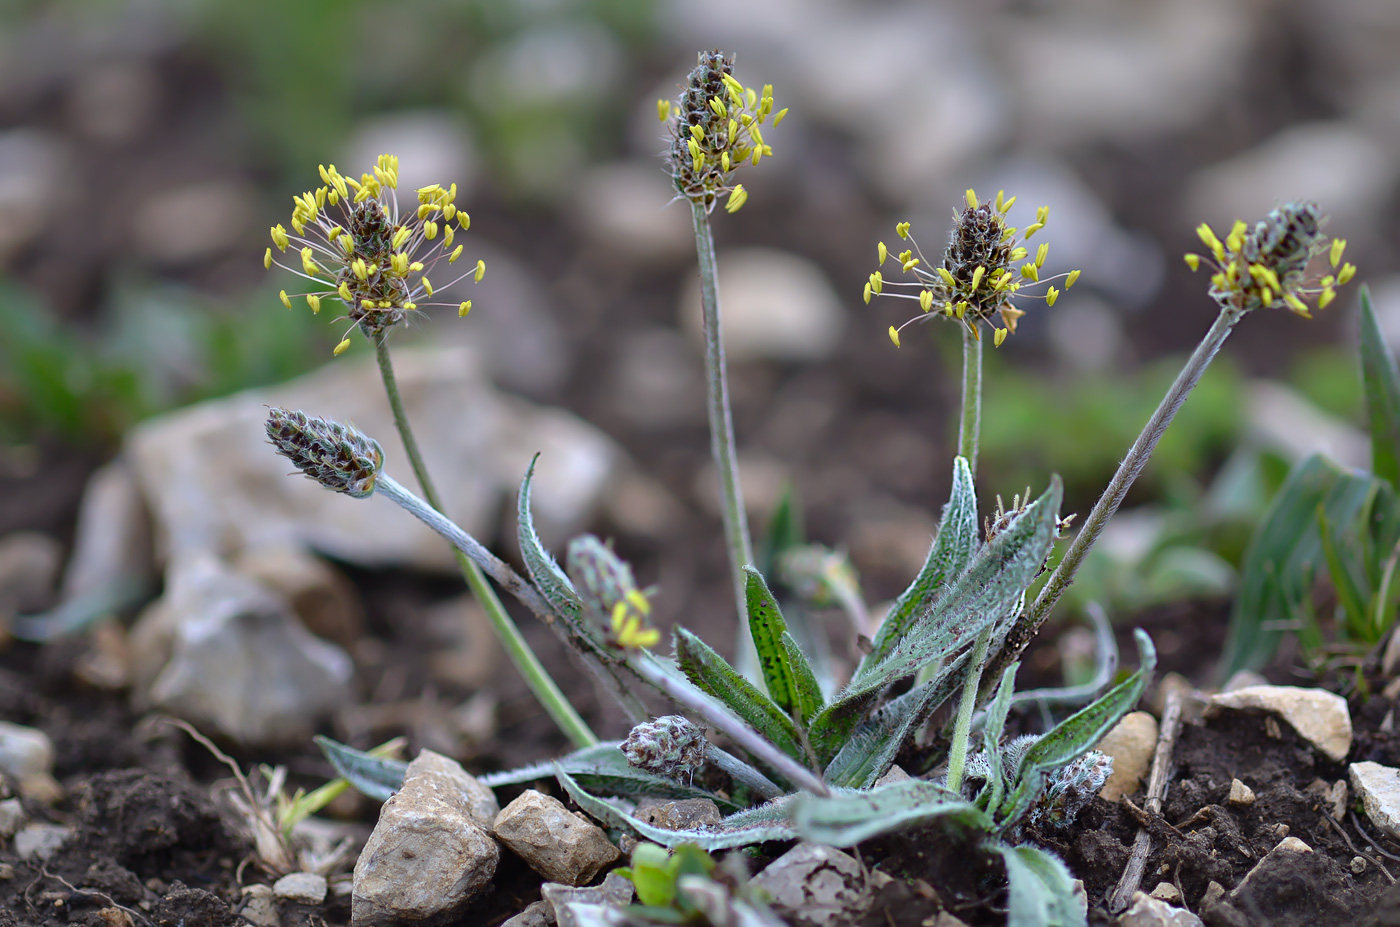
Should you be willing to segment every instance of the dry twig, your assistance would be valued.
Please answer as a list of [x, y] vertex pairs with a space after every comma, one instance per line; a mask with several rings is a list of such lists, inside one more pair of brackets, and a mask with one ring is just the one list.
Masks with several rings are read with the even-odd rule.
[[[1146, 812], [1151, 815], [1160, 818], [1162, 803], [1173, 768], [1173, 754], [1181, 723], [1181, 693], [1173, 688], [1167, 695], [1160, 726], [1159, 738], [1154, 754], [1147, 791]], [[1116, 914], [1127, 909], [1142, 880], [1151, 846], [1151, 837], [1147, 829], [1140, 827], [1127, 864], [1117, 886], [1109, 899], [1109, 910]]]

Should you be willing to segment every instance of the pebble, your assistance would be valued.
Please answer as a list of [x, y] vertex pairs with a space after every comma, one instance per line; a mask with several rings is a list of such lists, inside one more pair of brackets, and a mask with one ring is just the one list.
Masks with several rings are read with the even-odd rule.
[[1158, 720], [1147, 711], [1136, 711], [1125, 715], [1102, 739], [1095, 749], [1113, 758], [1112, 773], [1099, 792], [1099, 796], [1107, 801], [1118, 802], [1123, 796], [1137, 793], [1150, 767], [1158, 737]]
[[702, 828], [719, 824], [722, 818], [719, 808], [712, 800], [704, 798], [670, 801], [652, 805], [644, 809], [639, 806], [638, 813], [640, 818], [647, 823], [670, 830], [688, 830]]
[[879, 787], [885, 785], [906, 781], [912, 778], [904, 769], [897, 764], [891, 766], [887, 772], [876, 780], [873, 787]]
[[551, 927], [555, 922], [553, 916], [553, 910], [547, 901], [541, 900], [530, 903], [521, 911], [504, 922], [500, 927]]
[[[159, 666], [148, 687], [136, 693], [136, 699], [175, 714], [206, 730], [248, 745], [270, 745], [300, 741], [310, 736], [318, 722], [350, 700], [351, 660], [343, 650], [310, 634], [275, 595], [251, 580], [236, 574], [210, 554], [197, 554], [170, 565], [166, 595], [142, 615], [130, 637], [137, 676]], [[169, 653], [162, 666], [162, 653]]]
[[1134, 893], [1131, 907], [1115, 920], [1115, 927], [1204, 927], [1203, 921], [1190, 911], [1176, 907], [1162, 899], [1139, 891]]
[[246, 885], [242, 890], [242, 903], [238, 911], [239, 915], [255, 927], [280, 927], [280, 917], [278, 905], [273, 888], [264, 884]]
[[354, 868], [352, 898], [352, 923], [359, 925], [374, 925], [416, 920], [449, 920], [459, 915], [475, 895], [493, 880], [501, 850], [479, 824], [480, 796], [467, 782], [470, 777], [449, 759], [425, 751], [409, 765], [402, 788], [382, 806], [379, 819]]
[[44, 823], [31, 823], [21, 828], [14, 837], [13, 850], [18, 857], [25, 860], [33, 858], [45, 861], [64, 846], [74, 833], [73, 827]]
[[1314, 852], [1310, 846], [1295, 836], [1286, 836], [1264, 856], [1229, 893], [1229, 899], [1238, 898], [1247, 888], [1252, 879], [1258, 878], [1272, 867], [1278, 864], [1281, 859], [1290, 855], [1309, 854]]
[[830, 846], [801, 842], [752, 878], [752, 883], [770, 894], [775, 909], [801, 927], [835, 927], [857, 920], [870, 906], [874, 893], [892, 880], [879, 870], [870, 870], [868, 881], [860, 863], [850, 855]]
[[[763, 248], [743, 248], [724, 251], [718, 256], [718, 274], [721, 297], [721, 325], [724, 347], [730, 364], [763, 359], [796, 362], [816, 362], [832, 357], [839, 349], [847, 318], [843, 303], [820, 268], [807, 259], [787, 252]], [[703, 345], [702, 316], [698, 278], [692, 278], [681, 300], [681, 323], [697, 345]]]
[[14, 837], [20, 828], [26, 822], [28, 817], [23, 808], [21, 800], [17, 798], [8, 798], [0, 802], [0, 840], [8, 840]]
[[499, 841], [523, 859], [537, 872], [549, 880], [576, 886], [590, 883], [602, 870], [620, 857], [620, 850], [609, 841], [603, 830], [582, 816], [571, 813], [559, 800], [534, 790], [526, 790], [496, 815], [493, 832]]
[[1228, 799], [1229, 804], [1241, 807], [1251, 805], [1255, 802], [1256, 798], [1254, 791], [1240, 780], [1236, 778], [1231, 781]]
[[1400, 839], [1400, 770], [1369, 761], [1349, 764], [1348, 771], [1350, 784], [1362, 800], [1366, 815], [1377, 828], [1392, 837]]
[[150, 519], [138, 487], [127, 465], [119, 458], [98, 469], [87, 481], [80, 504], [72, 552], [62, 578], [62, 597], [65, 601], [112, 587], [119, 582], [149, 578], [153, 572]]
[[584, 923], [595, 924], [598, 920], [586, 920], [586, 915], [608, 909], [619, 909], [631, 903], [634, 893], [633, 883], [619, 873], [611, 871], [600, 885], [591, 887], [576, 887], [547, 881], [541, 888], [541, 896], [559, 927], [582, 927]]
[[1174, 883], [1165, 881], [1159, 883], [1150, 894], [1151, 897], [1175, 906], [1180, 906], [1182, 903], [1182, 896]]
[[1209, 699], [1206, 711], [1208, 718], [1225, 709], [1242, 710], [1263, 710], [1279, 716], [1293, 726], [1301, 738], [1334, 762], [1342, 762], [1350, 750], [1352, 739], [1352, 726], [1345, 699], [1326, 690], [1283, 686], [1253, 686], [1215, 695]]
[[324, 903], [328, 890], [328, 880], [323, 874], [308, 872], [294, 872], [279, 878], [273, 885], [274, 896], [280, 901], [308, 905], [318, 905]]
[[52, 775], [56, 752], [51, 740], [43, 731], [5, 721], [0, 721], [0, 770], [18, 784], [21, 795], [50, 805], [64, 795], [62, 788]]

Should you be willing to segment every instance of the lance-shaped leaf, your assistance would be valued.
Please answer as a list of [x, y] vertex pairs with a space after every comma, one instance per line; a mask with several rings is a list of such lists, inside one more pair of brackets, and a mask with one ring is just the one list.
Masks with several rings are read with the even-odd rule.
[[728, 816], [715, 825], [700, 829], [669, 830], [644, 822], [612, 804], [585, 791], [572, 776], [560, 769], [556, 774], [558, 781], [579, 806], [592, 817], [614, 827], [625, 828], [664, 846], [674, 846], [681, 843], [695, 843], [707, 852], [770, 841], [793, 839], [796, 835], [788, 817], [786, 808], [791, 796]]
[[795, 796], [790, 807], [792, 821], [799, 835], [814, 842], [841, 847], [847, 847], [888, 832], [941, 820], [973, 830], [987, 830], [991, 822], [986, 814], [955, 792], [929, 781], [910, 779], [861, 792], [850, 792], [830, 797], [818, 797], [805, 792]]
[[345, 779], [358, 791], [370, 798], [380, 801], [385, 801], [402, 786], [408, 763], [401, 761], [377, 756], [355, 749], [324, 736], [317, 735], [314, 739], [339, 776]]
[[963, 572], [937, 592], [933, 601], [879, 664], [862, 664], [862, 670], [814, 720], [810, 732], [814, 743], [840, 742], [848, 736], [877, 693], [887, 685], [914, 673], [927, 664], [944, 661], [971, 642], [987, 624], [1004, 619], [1040, 570], [1054, 538], [1062, 489], [1057, 476], [1043, 495], [1025, 509], [978, 551]]
[[1363, 380], [1372, 446], [1372, 471], [1400, 489], [1400, 372], [1386, 343], [1373, 307], [1368, 287], [1363, 286], [1360, 291], [1361, 325], [1360, 342]]
[[1000, 745], [1001, 738], [1012, 701], [1015, 676], [1020, 664], [1014, 661], [1003, 673], [994, 699], [988, 707], [984, 723], [982, 745], [983, 755], [988, 759], [988, 774], [983, 796], [979, 795], [978, 802], [981, 807], [995, 809], [1001, 805], [1006, 790]]
[[558, 615], [572, 625], [581, 628], [582, 603], [567, 575], [541, 543], [534, 526], [530, 498], [532, 478], [539, 455], [538, 452], [532, 459], [521, 485], [518, 497], [518, 539], [522, 557], [531, 581]]
[[763, 680], [770, 698], [779, 708], [790, 712], [796, 701], [796, 681], [781, 637], [789, 632], [777, 602], [762, 576], [750, 566], [744, 566], [746, 602], [750, 632], [757, 654]]
[[800, 502], [793, 485], [789, 483], [784, 486], [769, 522], [767, 531], [759, 550], [756, 566], [763, 575], [772, 575], [778, 560], [786, 550], [805, 544], [805, 533]]
[[598, 793], [622, 796], [656, 796], [674, 799], [707, 798], [724, 809], [737, 810], [741, 807], [731, 799], [685, 783], [650, 773], [629, 764], [621, 750], [621, 741], [611, 741], [581, 749], [556, 761], [534, 764], [516, 769], [487, 774], [476, 777], [480, 783], [492, 788], [554, 777], [557, 769], [562, 768], [585, 788]]
[[875, 665], [885, 658], [904, 635], [939, 587], [961, 573], [971, 559], [979, 541], [976, 497], [972, 474], [966, 457], [956, 457], [954, 463], [952, 486], [949, 500], [944, 508], [936, 536], [921, 570], [909, 587], [890, 606], [873, 643], [873, 649], [862, 661], [862, 667]]
[[1008, 900], [1007, 927], [1085, 927], [1087, 920], [1075, 895], [1073, 877], [1062, 861], [1048, 852], [1032, 845], [1012, 846], [996, 843], [994, 847], [1004, 860], [1008, 879]]
[[1156, 662], [1155, 648], [1147, 634], [1139, 629], [1134, 632], [1140, 656], [1140, 668], [1097, 700], [1065, 720], [1027, 749], [1014, 775], [1015, 787], [998, 812], [1001, 827], [1012, 827], [1031, 808], [1043, 787], [1047, 773], [1065, 766], [1088, 751], [1136, 704], [1153, 673]]
[[720, 701], [780, 750], [801, 763], [806, 761], [799, 734], [791, 719], [772, 701], [741, 675], [716, 652], [696, 636], [683, 628], [676, 628], [675, 649], [679, 667], [689, 681], [704, 692]]
[[804, 726], [824, 707], [825, 700], [814, 671], [804, 652], [792, 634], [785, 630], [781, 640], [792, 674], [794, 697], [793, 713], [798, 723]]

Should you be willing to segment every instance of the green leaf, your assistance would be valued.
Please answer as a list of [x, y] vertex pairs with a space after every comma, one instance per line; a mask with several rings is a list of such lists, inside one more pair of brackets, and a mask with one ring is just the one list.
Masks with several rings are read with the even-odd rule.
[[814, 671], [801, 647], [791, 633], [784, 631], [781, 640], [792, 674], [793, 690], [795, 698], [794, 711], [795, 719], [799, 725], [804, 726], [824, 707], [825, 700]]
[[1392, 486], [1400, 487], [1400, 374], [1394, 358], [1386, 344], [1373, 307], [1368, 287], [1362, 286], [1360, 293], [1361, 321], [1360, 341], [1363, 381], [1372, 445], [1372, 469], [1377, 476], [1390, 482]]
[[[966, 656], [962, 656], [936, 678], [901, 695], [881, 707], [859, 723], [839, 747], [825, 769], [824, 778], [832, 786], [864, 789], [873, 786], [876, 780], [888, 771], [904, 742], [917, 725], [921, 723], [961, 685], [961, 678], [952, 671], [966, 663]], [[820, 759], [823, 749], [830, 747], [824, 742], [820, 748], [814, 743]]]
[[358, 791], [370, 798], [380, 801], [385, 801], [402, 786], [408, 764], [402, 761], [378, 757], [355, 749], [324, 736], [317, 735], [314, 739], [339, 776], [345, 779]]
[[480, 783], [492, 788], [554, 777], [556, 768], [563, 768], [586, 788], [596, 792], [621, 796], [655, 796], [678, 800], [700, 798], [712, 799], [723, 809], [738, 810], [741, 806], [730, 799], [690, 785], [650, 773], [630, 765], [621, 750], [621, 741], [611, 741], [578, 750], [555, 761], [530, 765], [516, 769], [486, 774], [476, 777]]
[[692, 633], [683, 628], [676, 628], [675, 650], [679, 667], [689, 681], [702, 691], [717, 699], [782, 751], [800, 762], [806, 759], [799, 734], [791, 719], [771, 700], [730, 666], [720, 655]]
[[1020, 662], [1014, 662], [1004, 671], [995, 696], [987, 711], [984, 723], [982, 749], [989, 762], [989, 772], [984, 796], [979, 796], [979, 803], [988, 808], [996, 808], [1001, 805], [1006, 787], [1000, 745], [1006, 719], [1013, 701], [1014, 681]]
[[1253, 534], [1240, 571], [1241, 585], [1232, 614], [1220, 671], [1223, 679], [1243, 668], [1257, 669], [1271, 660], [1283, 630], [1305, 607], [1303, 600], [1311, 595], [1311, 585], [1294, 581], [1319, 565], [1324, 557], [1316, 512], [1320, 504], [1329, 522], [1339, 525], [1352, 525], [1373, 491], [1374, 477], [1349, 470], [1316, 453], [1295, 465]]
[[884, 659], [912, 625], [921, 610], [940, 586], [963, 571], [975, 551], [980, 538], [977, 520], [977, 503], [972, 474], [966, 457], [956, 457], [954, 464], [952, 486], [949, 501], [944, 507], [937, 534], [921, 570], [909, 587], [890, 606], [873, 643], [873, 649], [862, 661], [862, 667], [875, 664]]
[[971, 830], [985, 830], [991, 828], [988, 816], [953, 791], [926, 780], [910, 779], [860, 792], [849, 792], [829, 797], [818, 797], [806, 792], [795, 795], [790, 806], [792, 821], [798, 834], [807, 840], [840, 847], [848, 847], [885, 833], [942, 819]]
[[521, 486], [518, 497], [518, 540], [521, 554], [531, 581], [558, 615], [576, 629], [582, 628], [582, 602], [568, 577], [552, 556], [545, 550], [534, 527], [530, 501], [531, 484], [539, 453], [532, 458]]
[[765, 575], [773, 575], [778, 560], [785, 551], [806, 543], [800, 502], [792, 483], [786, 483], [770, 521], [757, 563], [760, 572]]
[[797, 835], [787, 816], [788, 797], [728, 816], [718, 824], [704, 829], [669, 830], [646, 823], [604, 800], [586, 792], [576, 780], [561, 768], [555, 773], [558, 781], [579, 806], [591, 816], [613, 827], [626, 828], [657, 843], [670, 847], [682, 843], [694, 843], [707, 852], [775, 840], [791, 840]]
[[1139, 649], [1140, 665], [1137, 671], [1092, 703], [1066, 719], [1028, 748], [1014, 774], [1015, 788], [1000, 808], [999, 823], [1003, 828], [1015, 826], [1040, 794], [1047, 772], [1059, 769], [1086, 753], [1136, 704], [1152, 675], [1156, 664], [1155, 648], [1147, 634], [1139, 629], [1133, 633]]
[[1075, 895], [1072, 875], [1062, 861], [1045, 850], [1029, 845], [1013, 847], [996, 842], [993, 847], [1004, 859], [1009, 885], [1007, 927], [1085, 927], [1087, 920]]
[[792, 711], [797, 700], [796, 683], [782, 637], [788, 633], [780, 608], [762, 576], [750, 566], [744, 566], [749, 627], [768, 695], [777, 706], [786, 711]]
[[[1335, 525], [1329, 521], [1324, 505], [1319, 504], [1317, 514], [1319, 538], [1330, 578], [1350, 634], [1364, 640], [1367, 636], [1369, 621], [1365, 599], [1352, 566], [1365, 566], [1358, 562], [1360, 558], [1352, 543], [1358, 535], [1364, 536], [1364, 531], [1356, 531], [1357, 525]], [[1377, 481], [1373, 483], [1373, 489], [1383, 484]], [[1371, 508], [1367, 503], [1362, 510]]]

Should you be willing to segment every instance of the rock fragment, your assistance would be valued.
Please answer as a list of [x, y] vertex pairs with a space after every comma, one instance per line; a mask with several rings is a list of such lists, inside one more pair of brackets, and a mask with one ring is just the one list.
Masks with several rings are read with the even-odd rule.
[[256, 927], [280, 927], [280, 917], [278, 905], [272, 887], [262, 884], [246, 885], [242, 890], [242, 901], [237, 913], [245, 920]]
[[1133, 897], [1132, 906], [1115, 921], [1116, 927], [1204, 927], [1202, 920], [1190, 911], [1174, 907], [1165, 900], [1137, 891]]
[[1254, 791], [1240, 780], [1235, 777], [1231, 783], [1228, 799], [1229, 804], [1237, 806], [1247, 806], [1253, 804], [1256, 798]]
[[1113, 772], [1098, 794], [1107, 801], [1118, 802], [1122, 796], [1136, 793], [1149, 769], [1158, 737], [1158, 724], [1156, 718], [1146, 711], [1136, 711], [1125, 715], [1102, 739], [1095, 749], [1113, 758]]
[[1224, 710], [1262, 710], [1279, 716], [1293, 727], [1301, 738], [1334, 762], [1342, 762], [1349, 752], [1352, 740], [1352, 726], [1345, 699], [1333, 693], [1320, 689], [1282, 686], [1250, 686], [1210, 697], [1206, 711], [1208, 718]]
[[273, 884], [273, 893], [277, 900], [296, 904], [317, 905], [324, 903], [328, 890], [328, 882], [325, 876], [318, 873], [306, 872], [294, 872], [280, 878]]
[[14, 780], [25, 797], [50, 804], [63, 796], [63, 789], [52, 776], [55, 753], [52, 740], [41, 730], [0, 720], [0, 771]]
[[587, 887], [575, 887], [553, 882], [545, 883], [541, 888], [541, 893], [548, 910], [559, 927], [581, 927], [585, 923], [597, 923], [586, 919], [589, 914], [601, 914], [604, 910], [621, 908], [631, 903], [634, 893], [633, 884], [619, 873], [614, 872], [609, 874], [599, 886]]
[[1367, 761], [1351, 764], [1348, 769], [1350, 783], [1362, 800], [1366, 815], [1376, 827], [1391, 837], [1400, 838], [1400, 770], [1373, 762]]
[[33, 859], [46, 860], [64, 846], [74, 833], [73, 828], [61, 825], [42, 823], [31, 823], [21, 828], [15, 836], [13, 842], [13, 850], [20, 859]]
[[620, 850], [609, 841], [603, 830], [582, 816], [571, 813], [559, 800], [534, 790], [527, 790], [499, 812], [494, 821], [494, 834], [499, 841], [523, 859], [536, 871], [549, 880], [575, 886], [587, 884], [601, 871], [620, 857]]
[[753, 878], [753, 883], [769, 893], [774, 909], [800, 927], [835, 927], [853, 922], [870, 907], [874, 893], [893, 880], [877, 870], [871, 871], [868, 883], [863, 868], [853, 857], [833, 847], [810, 843], [801, 843], [773, 862]]

